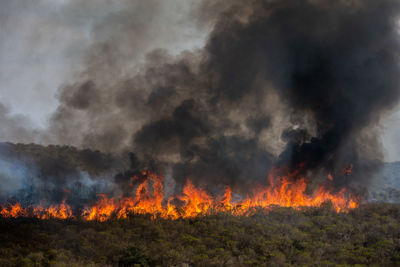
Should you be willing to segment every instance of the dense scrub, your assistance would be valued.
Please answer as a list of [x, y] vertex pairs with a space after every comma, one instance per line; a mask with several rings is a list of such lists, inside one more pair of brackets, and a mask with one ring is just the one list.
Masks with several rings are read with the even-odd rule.
[[236, 217], [225, 214], [182, 220], [154, 220], [144, 217], [134, 217], [124, 220], [110, 221], [101, 223], [76, 220], [61, 221], [57, 220], [17, 219], [0, 219], [0, 266], [170, 266], [350, 266], [354, 265], [363, 266], [400, 266], [400, 206], [388, 204], [369, 204], [347, 213], [334, 213], [329, 205], [319, 208], [309, 208], [299, 211], [288, 208], [274, 208], [267, 214], [259, 212], [249, 217]]

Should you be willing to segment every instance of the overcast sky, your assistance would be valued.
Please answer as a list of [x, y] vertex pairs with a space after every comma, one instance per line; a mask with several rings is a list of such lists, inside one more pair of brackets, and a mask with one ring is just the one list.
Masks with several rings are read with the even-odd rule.
[[[92, 34], [95, 27], [107, 17], [123, 9], [128, 1], [90, 0], [1, 0], [0, 4], [0, 103], [7, 107], [11, 116], [23, 119], [34, 126], [42, 129], [46, 128], [47, 121], [58, 105], [58, 101], [56, 97], [58, 89], [66, 83], [68, 79], [81, 70], [85, 53], [92, 43]], [[178, 53], [183, 50], [196, 48], [202, 46], [210, 29], [206, 27], [199, 27], [194, 20], [190, 20], [190, 11], [194, 6], [194, 1], [174, 1], [168, 1], [169, 8], [163, 10], [163, 16], [158, 19], [165, 21], [164, 26], [171, 30], [171, 39], [166, 36], [153, 36], [154, 41], [147, 49], [153, 49], [159, 46], [167, 49], [172, 53]], [[382, 142], [384, 146], [386, 161], [393, 161], [400, 160], [400, 112], [394, 112], [382, 121]], [[7, 141], [8, 136], [2, 136], [0, 130], [0, 141]], [[141, 61], [139, 56], [136, 60]]]

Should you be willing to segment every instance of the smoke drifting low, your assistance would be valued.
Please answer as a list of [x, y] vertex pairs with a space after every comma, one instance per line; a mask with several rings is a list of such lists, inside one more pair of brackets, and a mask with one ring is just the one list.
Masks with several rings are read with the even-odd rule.
[[[139, 29], [137, 9], [127, 9], [108, 18], [93, 32], [94, 43], [86, 58], [87, 69], [75, 80], [69, 81], [59, 92], [60, 105], [52, 118], [47, 138], [53, 142], [64, 143], [116, 153], [129, 151], [135, 153], [132, 171], [139, 167], [150, 166], [164, 173], [168, 172], [179, 182], [189, 177], [196, 183], [207, 185], [226, 184], [242, 188], [255, 181], [264, 181], [272, 165], [283, 165], [295, 168], [304, 163], [303, 171], [311, 178], [325, 177], [329, 173], [335, 173], [352, 164], [354, 168], [352, 177], [342, 176], [335, 180], [336, 184], [355, 186], [366, 181], [379, 166], [382, 156], [377, 134], [380, 117], [398, 103], [400, 78], [398, 25], [400, 6], [397, 0], [334, 1], [290, 0], [252, 1], [204, 1], [192, 12], [200, 28], [212, 22], [212, 29], [203, 48], [172, 55], [161, 47], [148, 52], [142, 65], [133, 65], [137, 52], [143, 52], [150, 33]], [[123, 183], [123, 175], [116, 180]], [[149, 11], [143, 3], [142, 9]]]

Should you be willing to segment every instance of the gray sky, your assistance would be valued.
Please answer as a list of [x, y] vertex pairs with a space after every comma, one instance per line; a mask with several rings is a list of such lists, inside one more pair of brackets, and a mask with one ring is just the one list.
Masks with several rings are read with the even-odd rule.
[[[58, 106], [57, 91], [62, 86], [72, 77], [82, 70], [84, 57], [93, 41], [93, 31], [98, 31], [98, 27], [107, 27], [102, 22], [113, 14], [124, 9], [126, 5], [140, 5], [140, 1], [82, 0], [1, 0], [0, 5], [0, 102], [8, 109], [7, 120], [19, 120], [34, 127], [45, 129], [50, 116]], [[183, 50], [196, 48], [202, 46], [210, 29], [203, 25], [197, 25], [195, 19], [191, 20], [191, 10], [195, 4], [196, 0], [186, 1], [172, 0], [167, 2], [163, 1], [148, 0], [149, 5], [158, 6], [153, 12], [159, 12], [163, 16], [156, 16], [157, 22], [154, 27], [166, 27], [172, 35], [151, 35], [151, 25], [148, 38], [153, 40], [140, 50], [144, 52], [160, 47], [168, 50], [175, 55]], [[400, 112], [395, 110], [392, 114], [382, 120], [382, 141], [385, 152], [385, 160], [390, 161], [400, 160], [400, 139], [397, 135], [400, 131]], [[0, 141], [7, 141], [10, 137], [0, 130]], [[142, 57], [138, 56], [133, 64], [139, 64]], [[147, 21], [142, 21], [145, 26]]]

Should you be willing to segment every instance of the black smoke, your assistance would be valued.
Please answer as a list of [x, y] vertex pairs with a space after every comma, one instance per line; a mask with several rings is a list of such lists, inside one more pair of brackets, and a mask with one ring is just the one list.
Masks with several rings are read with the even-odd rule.
[[[382, 154], [377, 133], [380, 118], [398, 103], [400, 78], [398, 21], [400, 12], [400, 3], [396, 0], [335, 1], [323, 0], [252, 0], [248, 1], [203, 1], [200, 9], [192, 12], [199, 25], [212, 24], [212, 29], [203, 48], [173, 56], [163, 49], [157, 49], [147, 54], [145, 62], [140, 68], [130, 69], [125, 62], [118, 65], [121, 46], [125, 49], [135, 42], [135, 38], [123, 37], [125, 28], [132, 26], [132, 31], [139, 27], [128, 9], [109, 20], [112, 31], [101, 32], [101, 38], [91, 47], [87, 60], [87, 70], [74, 81], [59, 90], [60, 105], [52, 118], [49, 134], [58, 141], [115, 153], [133, 151], [131, 170], [117, 176], [116, 183], [127, 183], [126, 176], [136, 173], [139, 167], [151, 166], [163, 173], [170, 172], [172, 177], [179, 182], [189, 178], [202, 185], [230, 184], [241, 189], [256, 181], [264, 181], [273, 166], [283, 165], [293, 169], [304, 163], [303, 172], [313, 180], [333, 172], [338, 176], [337, 185], [358, 186], [366, 181], [380, 165]], [[349, 176], [341, 174], [341, 169], [354, 165], [353, 173]], [[126, 25], [121, 29], [112, 25]]]

